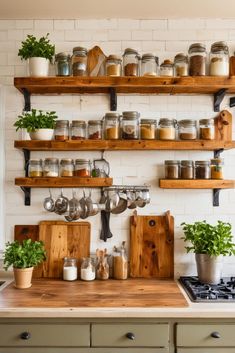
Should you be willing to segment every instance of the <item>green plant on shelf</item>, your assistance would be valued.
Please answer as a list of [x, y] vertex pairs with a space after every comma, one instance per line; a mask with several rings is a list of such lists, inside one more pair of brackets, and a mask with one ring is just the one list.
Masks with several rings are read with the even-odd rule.
[[15, 128], [16, 126], [16, 132], [20, 129], [26, 129], [28, 133], [29, 132], [34, 132], [39, 129], [54, 129], [55, 127], [55, 121], [58, 117], [56, 116], [56, 112], [53, 111], [49, 112], [44, 112], [41, 110], [32, 109], [32, 110], [28, 112], [24, 112], [24, 114], [18, 116], [18, 120], [14, 123]]
[[22, 46], [19, 50], [17, 55], [21, 57], [21, 60], [26, 60], [32, 57], [40, 57], [45, 58], [51, 61], [55, 53], [55, 46], [51, 44], [50, 45], [50, 40], [48, 39], [49, 33], [46, 34], [48, 35], [41, 37], [38, 41], [35, 36], [31, 35], [27, 35], [26, 41], [22, 41]]

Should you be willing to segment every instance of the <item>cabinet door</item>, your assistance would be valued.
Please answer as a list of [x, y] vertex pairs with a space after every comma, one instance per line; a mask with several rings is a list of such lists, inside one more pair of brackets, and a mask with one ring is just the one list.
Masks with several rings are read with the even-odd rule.
[[152, 349], [138, 348], [124, 348], [120, 349], [116, 348], [57, 348], [41, 348], [32, 348], [22, 347], [20, 348], [0, 348], [0, 353], [169, 353], [169, 350], [165, 348], [156, 348]]
[[179, 348], [181, 349], [177, 349], [176, 353], [235, 353], [235, 349], [233, 348]]

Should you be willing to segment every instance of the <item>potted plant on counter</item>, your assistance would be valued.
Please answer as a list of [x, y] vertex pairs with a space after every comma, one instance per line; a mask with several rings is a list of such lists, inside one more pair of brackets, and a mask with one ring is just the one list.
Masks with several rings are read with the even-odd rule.
[[31, 111], [24, 112], [22, 115], [18, 116], [18, 120], [14, 123], [15, 128], [16, 126], [16, 132], [20, 129], [26, 129], [29, 134], [31, 139], [34, 140], [50, 140], [54, 137], [53, 136], [55, 125], [55, 121], [57, 118], [56, 114], [54, 111], [48, 112], [44, 112], [41, 110], [32, 109]]
[[41, 77], [48, 76], [49, 72], [49, 65], [55, 53], [55, 46], [51, 44], [49, 38], [48, 40], [49, 32], [45, 37], [41, 37], [38, 41], [33, 35], [27, 35], [26, 41], [22, 41], [22, 46], [19, 50], [17, 55], [21, 57], [21, 60], [28, 60], [29, 68], [29, 76], [37, 76]]
[[32, 241], [32, 239], [25, 239], [22, 243], [15, 241], [11, 243], [9, 241], [6, 245], [6, 249], [4, 253], [4, 269], [7, 270], [11, 266], [13, 266], [14, 277], [15, 281], [15, 287], [21, 289], [29, 288], [32, 284], [32, 275], [34, 266], [38, 265], [46, 259], [46, 254], [43, 242], [39, 241]]
[[188, 252], [194, 252], [195, 256], [199, 281], [208, 284], [218, 284], [220, 281], [224, 256], [228, 256], [235, 255], [235, 245], [233, 241], [232, 228], [230, 223], [219, 221], [214, 226], [209, 224], [205, 221], [200, 222], [196, 222], [192, 224], [182, 223], [184, 234], [182, 238], [186, 242], [192, 243], [190, 245], [185, 247]]

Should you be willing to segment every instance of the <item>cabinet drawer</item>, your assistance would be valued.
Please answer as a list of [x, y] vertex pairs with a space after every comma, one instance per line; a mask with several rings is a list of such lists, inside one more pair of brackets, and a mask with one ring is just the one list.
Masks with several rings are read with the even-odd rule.
[[[235, 352], [234, 348], [179, 348], [181, 349], [177, 349], [176, 353], [235, 353]], [[2, 353], [1, 351], [0, 353]]]
[[[178, 324], [177, 327], [177, 334], [176, 338], [177, 346], [194, 347], [235, 347], [235, 324], [217, 324], [219, 325], [213, 324]], [[218, 333], [220, 337], [215, 339], [212, 334]]]
[[[28, 346], [49, 346], [62, 347], [66, 346], [71, 347], [89, 347], [90, 343], [90, 332], [89, 325], [67, 324], [60, 325], [56, 324], [51, 325], [45, 324], [1, 324], [0, 327], [0, 347], [5, 346], [16, 346], [18, 347], [23, 346], [27, 347]], [[30, 339], [22, 339], [21, 334], [25, 332], [30, 333]]]
[[33, 347], [29, 348], [27, 347], [15, 348], [11, 347], [13, 348], [0, 348], [0, 353], [169, 353], [169, 350], [166, 348], [66, 348], [47, 348], [43, 347], [43, 349], [38, 347]]
[[169, 339], [169, 328], [168, 324], [103, 324], [92, 324], [92, 346], [95, 347], [167, 347]]

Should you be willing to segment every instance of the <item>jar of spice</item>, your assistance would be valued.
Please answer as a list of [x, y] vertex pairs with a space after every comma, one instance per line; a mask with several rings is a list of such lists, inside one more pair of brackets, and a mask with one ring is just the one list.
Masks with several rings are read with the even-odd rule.
[[60, 164], [60, 176], [63, 177], [72, 177], [74, 174], [74, 163], [73, 159], [61, 159]]
[[143, 76], [154, 77], [158, 75], [159, 67], [159, 62], [158, 57], [151, 53], [147, 53], [142, 56], [141, 63], [141, 75]]
[[223, 170], [224, 160], [221, 158], [214, 158], [216, 159], [211, 159], [211, 179], [224, 179]]
[[106, 60], [106, 75], [109, 76], [121, 76], [121, 68], [122, 60], [119, 56], [115, 55], [109, 55], [109, 56]]
[[106, 113], [104, 117], [104, 138], [107, 140], [115, 140], [119, 138], [119, 120], [120, 116], [119, 113], [115, 112], [108, 112], [110, 113]]
[[139, 113], [136, 111], [125, 111], [127, 112], [123, 112], [121, 123], [121, 135], [122, 139], [126, 139], [129, 140], [138, 139], [139, 137]]
[[199, 138], [201, 139], [208, 140], [212, 140], [215, 138], [215, 134], [214, 119], [200, 119], [199, 122]]
[[184, 53], [180, 53], [176, 55], [174, 59], [174, 76], [188, 76], [189, 67], [188, 62], [188, 56], [183, 54]]
[[107, 249], [101, 250], [97, 249], [96, 252], [97, 258], [96, 277], [98, 279], [103, 280], [107, 280], [109, 277], [109, 269], [108, 260]]
[[140, 138], [144, 140], [152, 140], [156, 138], [157, 122], [157, 120], [155, 119], [141, 119], [140, 122]]
[[226, 42], [220, 41], [222, 42], [216, 42], [211, 45], [210, 60], [210, 75], [213, 76], [228, 76], [229, 74], [229, 50], [227, 45]]
[[139, 76], [139, 68], [140, 56], [138, 52], [134, 49], [130, 48], [126, 48], [123, 55], [123, 70], [124, 76]]
[[194, 179], [194, 162], [191, 160], [182, 160], [181, 163], [180, 167], [181, 171], [181, 179]]
[[125, 242], [123, 242], [121, 247], [120, 248], [114, 247], [113, 258], [113, 277], [116, 279], [122, 280], [127, 279], [128, 275], [128, 264], [125, 246]]
[[166, 160], [165, 163], [165, 178], [168, 179], [179, 179], [180, 177], [180, 161], [176, 160]]
[[182, 120], [178, 121], [179, 137], [179, 139], [184, 140], [195, 140], [197, 137], [197, 122], [194, 120], [188, 119], [184, 119], [186, 120]]
[[54, 136], [55, 134], [55, 140], [60, 141], [65, 141], [69, 139], [69, 121], [67, 120], [57, 120], [56, 123], [55, 127], [55, 131]]
[[206, 48], [204, 44], [200, 43], [193, 43], [189, 48], [189, 72], [190, 76], [202, 76], [206, 75]]
[[70, 73], [71, 63], [71, 57], [70, 55], [65, 53], [66, 52], [62, 52], [55, 55], [55, 62], [56, 76], [70, 76], [71, 72]]
[[91, 175], [91, 163], [89, 159], [76, 159], [75, 161], [75, 165], [74, 176], [79, 177], [90, 177]]
[[88, 138], [94, 140], [98, 140], [102, 139], [102, 130], [103, 122], [100, 120], [89, 120], [88, 123]]
[[172, 77], [174, 74], [174, 67], [173, 63], [170, 60], [166, 59], [168, 60], [164, 60], [164, 61], [160, 66], [160, 76]]
[[44, 161], [43, 173], [43, 177], [58, 177], [59, 175], [59, 160], [56, 158], [46, 158]]
[[86, 76], [87, 74], [87, 49], [83, 47], [79, 47], [79, 46], [73, 48], [72, 65], [72, 70], [73, 76]]
[[83, 258], [81, 266], [81, 275], [80, 273], [81, 280], [87, 281], [91, 281], [95, 279], [95, 266], [94, 259], [90, 258]]
[[35, 160], [30, 160], [28, 166], [28, 176], [31, 177], [42, 177], [43, 175], [42, 159], [33, 159]]
[[177, 121], [174, 119], [162, 118], [159, 120], [158, 127], [158, 138], [161, 140], [175, 140], [176, 136], [176, 129]]
[[70, 258], [66, 257], [64, 258], [63, 271], [63, 280], [70, 281], [78, 280], [77, 279], [77, 259], [75, 258]]
[[198, 179], [210, 179], [210, 162], [208, 161], [195, 161], [195, 178]]
[[86, 139], [86, 122], [82, 120], [74, 120], [73, 122], [72, 120], [71, 131], [71, 139], [74, 140], [81, 140]]

